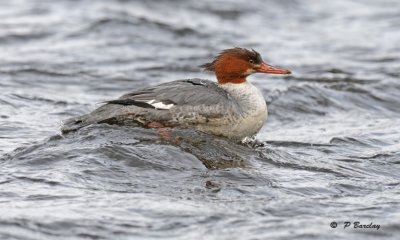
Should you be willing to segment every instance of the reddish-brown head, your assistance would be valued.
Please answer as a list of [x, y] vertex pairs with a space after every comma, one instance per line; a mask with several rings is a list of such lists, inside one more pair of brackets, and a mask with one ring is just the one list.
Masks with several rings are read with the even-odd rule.
[[246, 77], [252, 74], [257, 72], [261, 73], [278, 74], [288, 74], [292, 73], [288, 70], [277, 68], [264, 63], [259, 53], [254, 50], [249, 50], [242, 48], [233, 48], [231, 49], [227, 49], [221, 52], [213, 61], [213, 62], [202, 65], [205, 70], [214, 71], [217, 78], [219, 84], [232, 83], [242, 83], [246, 81]]

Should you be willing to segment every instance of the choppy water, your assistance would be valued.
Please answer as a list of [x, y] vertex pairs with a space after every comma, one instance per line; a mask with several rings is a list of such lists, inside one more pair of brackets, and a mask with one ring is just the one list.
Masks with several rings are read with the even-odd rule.
[[[321, 1], [213, 1], [91, 1], [17, 1], [0, 1], [0, 168], [0, 239], [253, 239], [329, 239], [338, 238], [369, 239], [398, 238], [400, 233], [400, 2], [395, 0]], [[249, 47], [258, 50], [270, 64], [281, 66], [293, 70], [292, 76], [252, 76], [249, 80], [262, 89], [269, 106], [269, 119], [257, 138], [259, 142], [248, 145], [239, 145], [224, 139], [190, 131], [176, 130], [172, 133], [179, 141], [171, 142], [159, 138], [153, 130], [107, 125], [91, 126], [73, 134], [59, 136], [61, 120], [92, 111], [103, 101], [116, 98], [131, 89], [172, 80], [191, 77], [214, 78], [210, 74], [199, 71], [198, 65], [208, 61], [219, 51], [233, 46]], [[343, 228], [345, 221], [379, 224], [381, 229]], [[331, 221], [339, 223], [337, 228], [330, 228]]]

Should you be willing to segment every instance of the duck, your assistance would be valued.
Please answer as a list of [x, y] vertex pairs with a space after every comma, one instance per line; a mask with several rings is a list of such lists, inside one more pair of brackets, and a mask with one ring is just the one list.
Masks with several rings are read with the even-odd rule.
[[117, 99], [107, 101], [100, 107], [85, 115], [71, 118], [65, 121], [61, 129], [63, 134], [75, 131], [92, 124], [100, 124], [137, 125], [147, 128], [160, 128], [165, 129], [170, 128], [191, 129], [205, 133], [228, 138], [237, 141], [241, 141], [246, 138], [252, 138], [258, 133], [266, 121], [268, 114], [266, 102], [260, 90], [245, 79], [254, 73], [275, 74], [292, 74], [289, 70], [272, 66], [264, 62], [257, 50], [235, 47], [220, 52], [211, 62], [201, 65], [204, 70], [214, 72], [217, 81], [195, 78], [191, 79], [177, 80], [128, 92]]

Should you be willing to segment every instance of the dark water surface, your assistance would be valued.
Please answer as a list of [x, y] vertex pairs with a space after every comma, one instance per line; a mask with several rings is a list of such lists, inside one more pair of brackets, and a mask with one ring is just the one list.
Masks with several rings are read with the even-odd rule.
[[[340, 238], [363, 239], [400, 239], [400, 2], [395, 0], [321, 1], [213, 1], [91, 1], [18, 1], [0, 1], [0, 239], [331, 239]], [[281, 66], [293, 70], [292, 76], [275, 76], [255, 75], [249, 79], [262, 90], [269, 106], [269, 119], [253, 143], [236, 144], [225, 139], [185, 130], [172, 131], [176, 141], [170, 142], [161, 138], [152, 130], [123, 126], [92, 126], [62, 137], [59, 131], [62, 120], [88, 112], [100, 106], [100, 102], [118, 97], [131, 89], [188, 77], [214, 78], [211, 74], [201, 72], [197, 66], [208, 61], [219, 51], [234, 46], [250, 47], [258, 50], [270, 64]], [[380, 225], [380, 229], [343, 228], [344, 221]], [[331, 221], [339, 223], [337, 228], [330, 228]]]

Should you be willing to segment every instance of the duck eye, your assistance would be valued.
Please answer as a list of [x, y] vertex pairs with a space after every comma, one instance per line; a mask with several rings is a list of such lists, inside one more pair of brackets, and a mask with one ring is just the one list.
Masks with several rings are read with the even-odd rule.
[[254, 64], [254, 60], [252, 58], [251, 60], [250, 58], [249, 63]]

